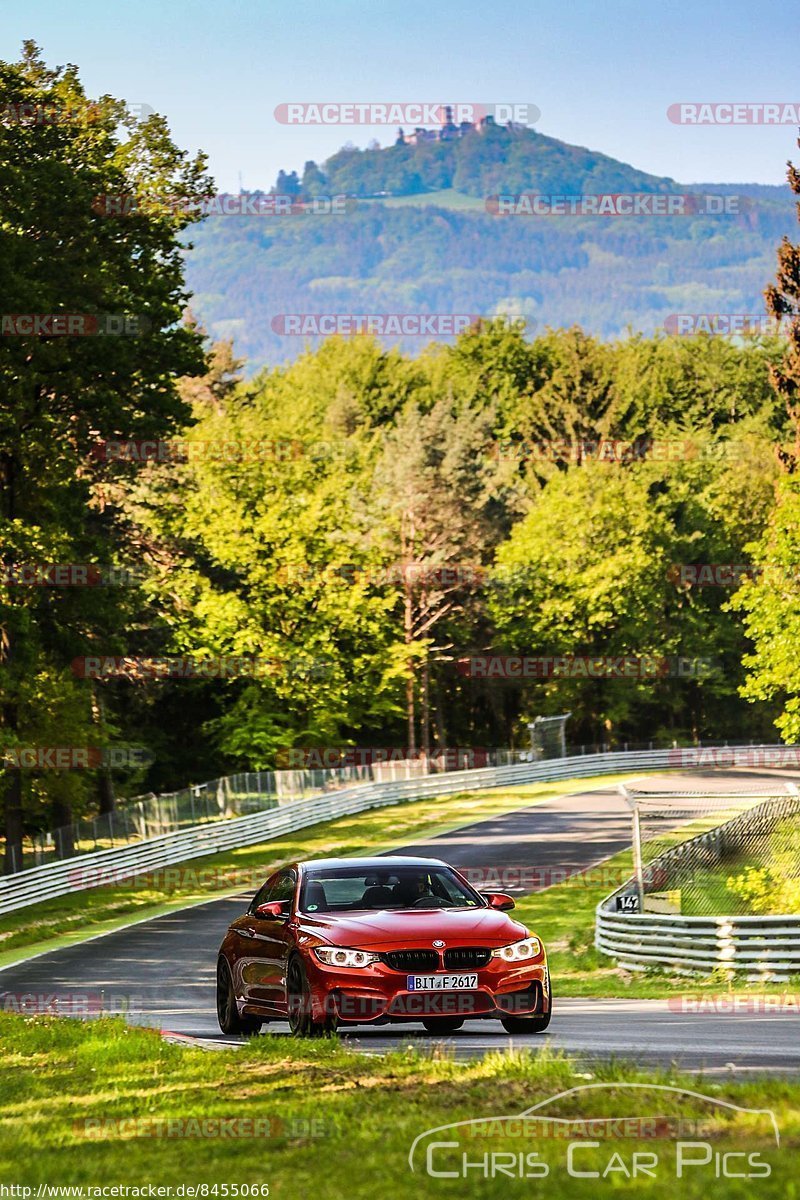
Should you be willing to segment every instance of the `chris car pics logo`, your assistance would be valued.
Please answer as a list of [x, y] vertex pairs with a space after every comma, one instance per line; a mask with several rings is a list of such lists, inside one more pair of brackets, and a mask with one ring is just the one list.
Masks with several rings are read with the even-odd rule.
[[[408, 1156], [409, 1171], [436, 1179], [463, 1180], [472, 1184], [485, 1179], [540, 1179], [562, 1175], [572, 1179], [604, 1181], [621, 1188], [630, 1180], [693, 1179], [705, 1184], [722, 1180], [761, 1180], [771, 1176], [775, 1151], [780, 1148], [780, 1134], [773, 1110], [747, 1108], [685, 1088], [648, 1083], [600, 1082], [575, 1086], [547, 1098], [518, 1113], [485, 1116], [423, 1130], [412, 1142]], [[576, 1097], [585, 1102], [586, 1111], [575, 1117]], [[627, 1106], [616, 1095], [610, 1103], [609, 1093], [628, 1095]], [[570, 1116], [556, 1115], [563, 1106]]]

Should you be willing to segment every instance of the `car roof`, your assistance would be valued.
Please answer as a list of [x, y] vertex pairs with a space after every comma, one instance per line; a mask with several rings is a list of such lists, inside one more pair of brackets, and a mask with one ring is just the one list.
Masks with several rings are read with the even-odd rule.
[[450, 865], [439, 859], [426, 858], [411, 856], [389, 855], [378, 857], [364, 857], [317, 859], [299, 863], [298, 867], [306, 873], [321, 869], [333, 869], [343, 867], [370, 870], [389, 870], [395, 867], [417, 867], [423, 869], [431, 866], [444, 867]]

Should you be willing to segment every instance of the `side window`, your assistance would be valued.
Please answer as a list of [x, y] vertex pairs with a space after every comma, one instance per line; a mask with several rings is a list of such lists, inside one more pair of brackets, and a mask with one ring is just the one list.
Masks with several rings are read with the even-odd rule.
[[268, 902], [289, 900], [293, 899], [296, 883], [296, 876], [294, 871], [282, 871], [270, 877], [257, 893], [248, 909], [248, 913], [254, 913], [257, 907]]
[[280, 874], [277, 879], [276, 884], [270, 897], [271, 901], [291, 901], [294, 896], [296, 885], [296, 874], [292, 871], [285, 871]]
[[254, 913], [258, 906], [268, 902], [275, 898], [273, 893], [281, 877], [279, 873], [269, 878], [262, 886], [256, 894], [251, 903], [248, 909], [248, 913]]

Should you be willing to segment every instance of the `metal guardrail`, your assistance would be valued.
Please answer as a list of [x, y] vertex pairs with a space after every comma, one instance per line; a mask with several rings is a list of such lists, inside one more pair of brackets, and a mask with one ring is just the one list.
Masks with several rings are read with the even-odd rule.
[[680, 972], [707, 974], [718, 969], [744, 971], [757, 978], [778, 978], [800, 974], [800, 918], [789, 916], [685, 917], [654, 914], [615, 914], [602, 911], [598, 908], [596, 945], [599, 950], [615, 958], [620, 966], [632, 970], [643, 970], [652, 967], [669, 967]]
[[[641, 971], [653, 967], [669, 967], [679, 972], [708, 974], [715, 970], [746, 971], [752, 978], [767, 979], [800, 975], [800, 914], [695, 916], [646, 912], [617, 912], [615, 907], [618, 896], [637, 894], [637, 880], [633, 877], [596, 906], [595, 946], [599, 951], [615, 958], [622, 968]], [[746, 829], [762, 830], [784, 817], [800, 812], [799, 795], [775, 796], [724, 823], [665, 852], [647, 865], [661, 879], [673, 867], [700, 853], [722, 855]]]
[[386, 783], [365, 784], [245, 816], [197, 826], [123, 846], [31, 868], [0, 878], [0, 915], [49, 899], [230, 849], [252, 845], [335, 818], [388, 805], [478, 789], [653, 769], [675, 766], [674, 748], [650, 751], [614, 752], [451, 772]]
[[13, 865], [7, 875], [34, 867], [150, 839], [201, 824], [243, 816], [303, 800], [331, 791], [368, 783], [386, 783], [444, 771], [464, 770], [476, 766], [504, 766], [545, 757], [530, 750], [492, 749], [483, 750], [435, 749], [427, 760], [364, 757], [366, 761], [335, 767], [292, 767], [285, 769], [239, 773], [188, 786], [173, 793], [151, 794], [124, 801], [112, 811], [25, 837], [20, 851], [15, 847], [6, 848], [0, 833], [0, 849]]

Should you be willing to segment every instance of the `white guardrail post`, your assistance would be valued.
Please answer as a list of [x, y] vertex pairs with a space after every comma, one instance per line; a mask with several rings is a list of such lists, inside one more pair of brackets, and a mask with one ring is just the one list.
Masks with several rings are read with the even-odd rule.
[[639, 911], [644, 911], [644, 890], [640, 820], [638, 802], [635, 797], [624, 784], [618, 784], [618, 790], [631, 810], [632, 826], [632, 847], [634, 871], [634, 877]]

